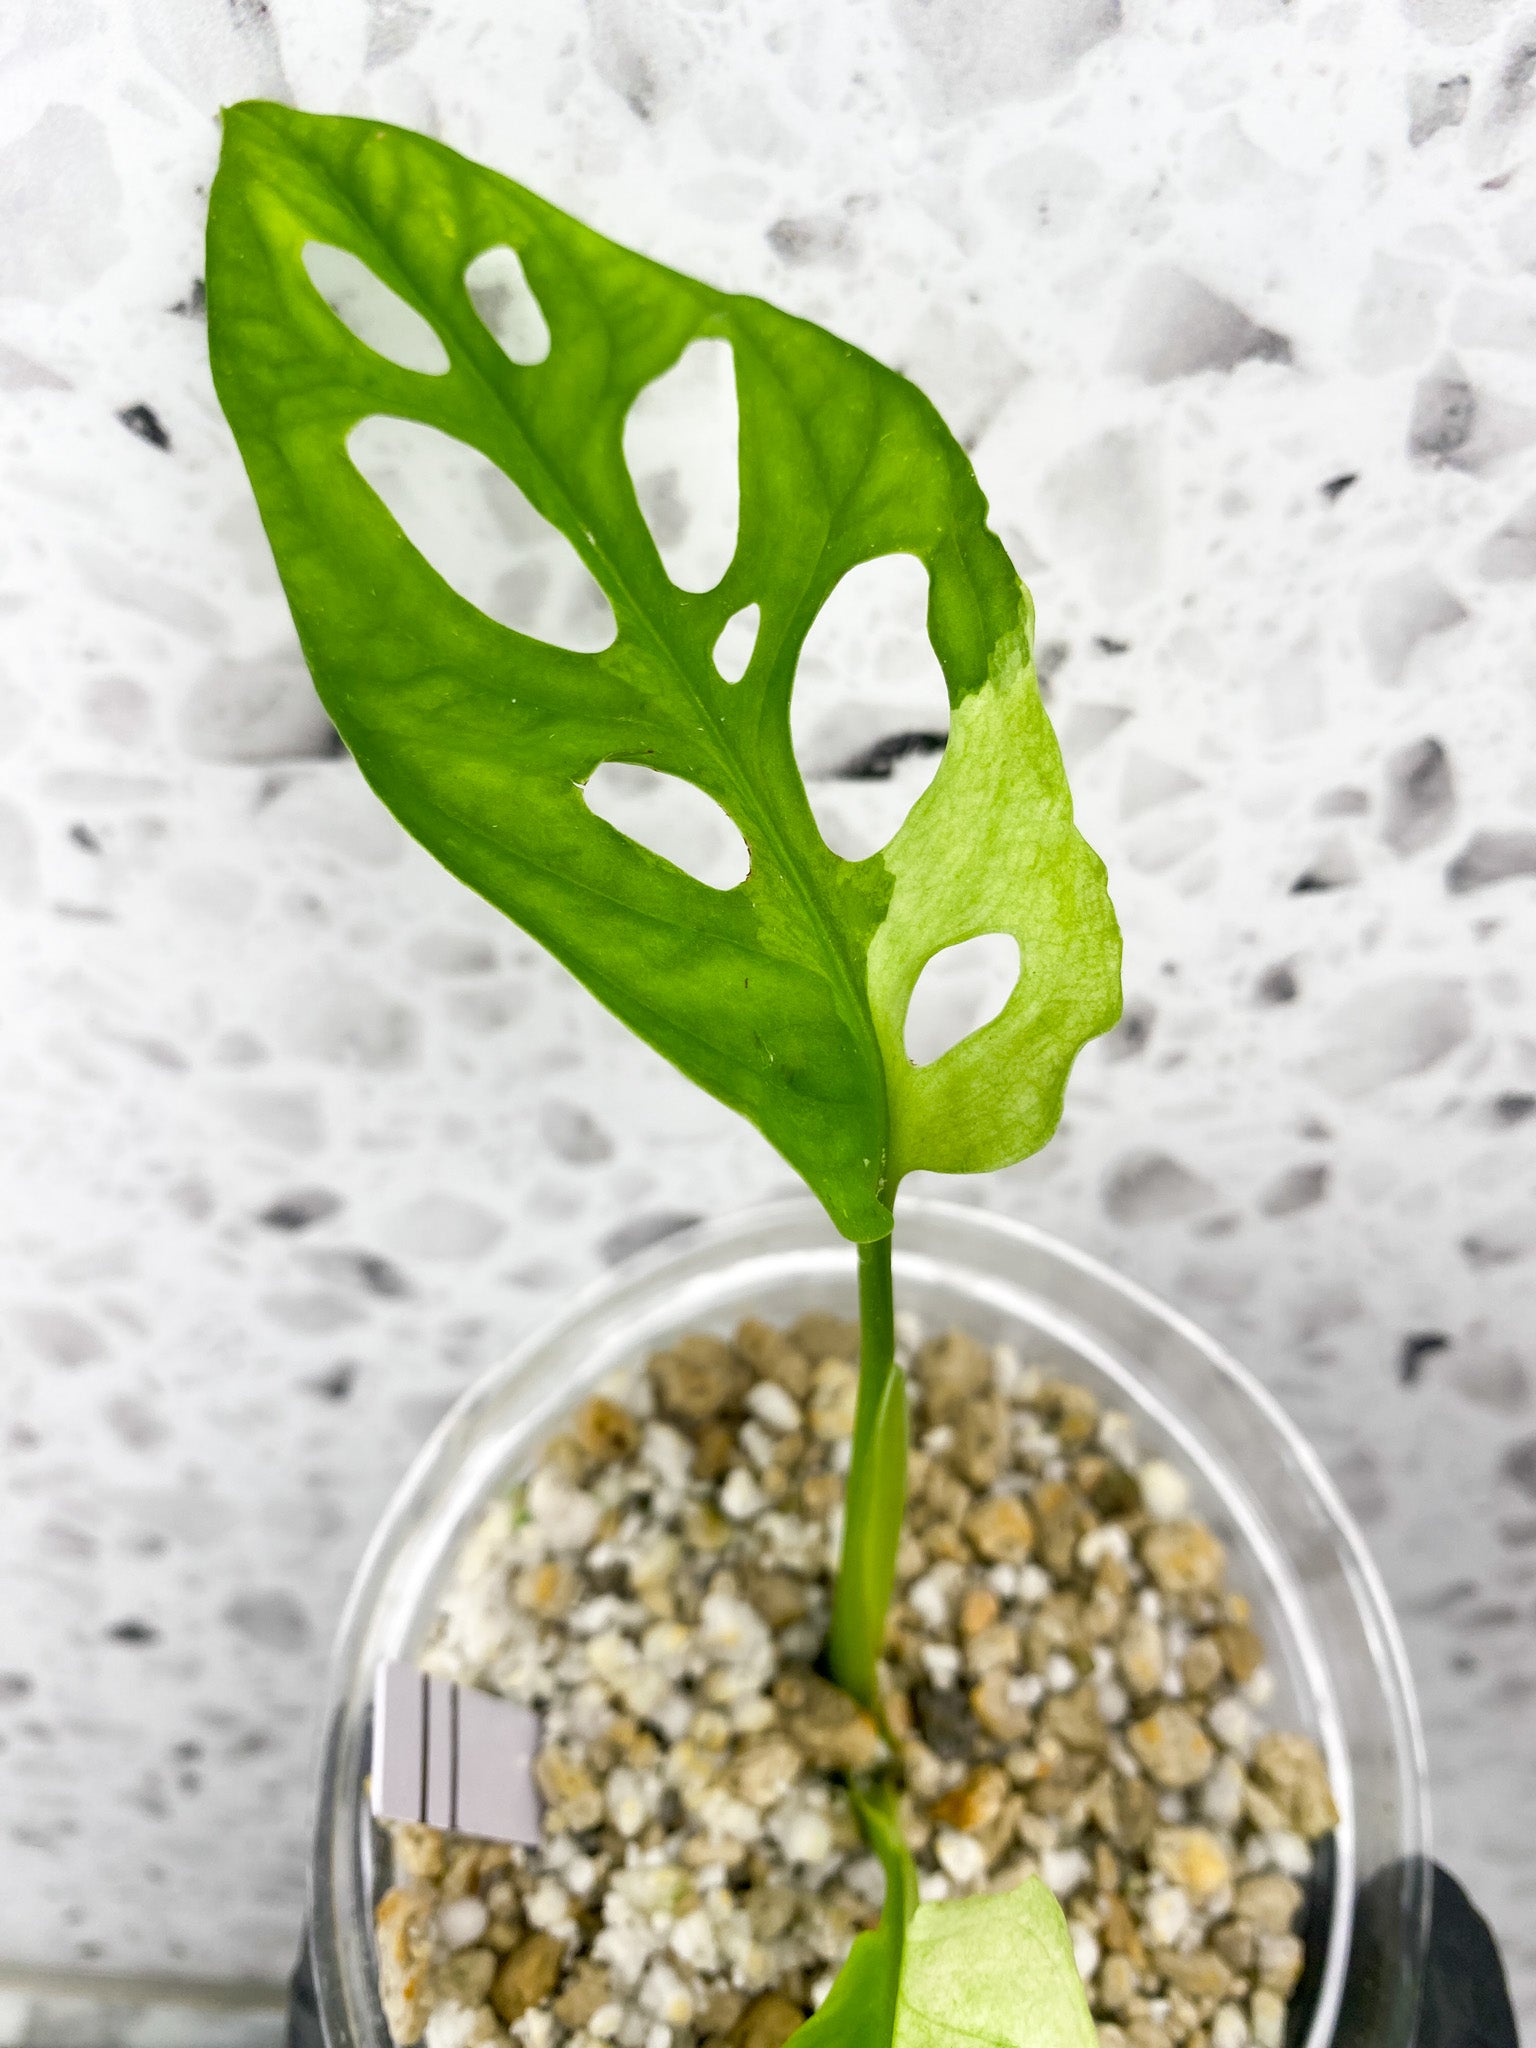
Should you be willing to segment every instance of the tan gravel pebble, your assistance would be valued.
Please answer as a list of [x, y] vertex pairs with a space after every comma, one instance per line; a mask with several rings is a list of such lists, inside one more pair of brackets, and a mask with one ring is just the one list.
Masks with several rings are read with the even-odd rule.
[[844, 1359], [828, 1358], [817, 1367], [812, 1377], [807, 1413], [810, 1426], [817, 1437], [828, 1441], [851, 1436], [854, 1424], [857, 1394], [857, 1367]]
[[1161, 1827], [1154, 1832], [1150, 1846], [1151, 1865], [1196, 1899], [1205, 1899], [1225, 1888], [1230, 1882], [1233, 1874], [1230, 1856], [1221, 1841], [1209, 1829], [1197, 1827]]
[[424, 1657], [428, 1669], [537, 1707], [545, 1733], [535, 1772], [545, 1804], [543, 1846], [530, 1852], [392, 1826], [394, 1882], [376, 1909], [380, 1991], [392, 2037], [407, 2048], [779, 2048], [824, 1994], [857, 1933], [875, 1921], [883, 1882], [859, 1837], [842, 1779], [899, 1757], [902, 1823], [926, 1898], [954, 1897], [1042, 1874], [1062, 1898], [1103, 2048], [1282, 2048], [1284, 2007], [1304, 1960], [1294, 1926], [1310, 1841], [1334, 1823], [1326, 1773], [1314, 1744], [1263, 1726], [1264, 1648], [1244, 1598], [1226, 1587], [1223, 1546], [1191, 1512], [1188, 1479], [1164, 1459], [1139, 1461], [1132, 1425], [1082, 1389], [951, 1331], [915, 1348], [909, 1493], [875, 1718], [820, 1674], [857, 1381], [857, 1327], [819, 1311], [783, 1330], [749, 1319], [732, 1339], [687, 1335], [582, 1403], [528, 1482], [492, 1508], [469, 1541]]
[[934, 1803], [931, 1812], [933, 1820], [969, 1833], [988, 1826], [998, 1817], [1008, 1797], [1009, 1782], [1006, 1772], [997, 1765], [989, 1764], [980, 1767]]
[[1165, 1981], [1196, 2000], [1216, 2000], [1224, 1997], [1232, 1982], [1232, 1973], [1220, 1956], [1207, 1948], [1186, 1952], [1164, 1949], [1156, 1952], [1153, 1962]]
[[1172, 1789], [1183, 1789], [1196, 1784], [1207, 1775], [1215, 1758], [1215, 1747], [1192, 1712], [1180, 1705], [1167, 1705], [1130, 1727], [1127, 1740], [1138, 1761], [1159, 1784]]
[[759, 1378], [780, 1386], [797, 1402], [803, 1402], [810, 1386], [812, 1362], [806, 1351], [789, 1337], [761, 1320], [748, 1318], [739, 1326], [734, 1339], [735, 1347]]
[[856, 1771], [871, 1768], [884, 1754], [884, 1744], [874, 1719], [842, 1690], [806, 1667], [782, 1670], [774, 1685], [774, 1699], [781, 1712], [787, 1733], [814, 1765], [825, 1770]]
[[1161, 1689], [1165, 1667], [1163, 1636], [1157, 1624], [1148, 1616], [1138, 1613], [1128, 1619], [1117, 1647], [1119, 1668], [1136, 1696], [1156, 1694]]
[[707, 1336], [686, 1336], [678, 1340], [671, 1351], [659, 1353], [650, 1361], [649, 1373], [663, 1412], [685, 1423], [697, 1423], [713, 1417], [739, 1403], [752, 1379], [751, 1367], [725, 1343]]
[[549, 1932], [532, 1932], [502, 1963], [490, 1992], [490, 2001], [499, 2017], [509, 2025], [531, 2007], [548, 1997], [559, 1981], [563, 1951], [561, 1943]]
[[1011, 1494], [983, 1499], [966, 1512], [963, 1529], [979, 1556], [991, 1563], [1020, 1564], [1028, 1560], [1034, 1544], [1034, 1523], [1025, 1505]]
[[764, 1994], [748, 2006], [726, 2037], [731, 2048], [779, 2048], [802, 2022], [804, 2015], [800, 2007], [774, 1991]]
[[1326, 1833], [1337, 1824], [1338, 1816], [1323, 1761], [1315, 1745], [1305, 1736], [1292, 1733], [1272, 1733], [1259, 1740], [1253, 1753], [1252, 1774], [1262, 1789], [1269, 1793], [1296, 1831], [1309, 1841]]
[[1295, 1881], [1280, 1873], [1270, 1872], [1243, 1878], [1236, 1887], [1235, 1909], [1238, 1917], [1263, 1934], [1278, 1935], [1289, 1931], [1302, 1902], [1301, 1888]]
[[1172, 1594], [1209, 1592], [1219, 1586], [1225, 1569], [1225, 1553], [1220, 1541], [1203, 1525], [1189, 1519], [1156, 1524], [1145, 1532], [1141, 1545], [1142, 1559], [1161, 1592]]
[[1256, 1631], [1249, 1624], [1233, 1622], [1216, 1629], [1214, 1639], [1229, 1676], [1238, 1684], [1246, 1683], [1262, 1665], [1264, 1657], [1263, 1644]]
[[578, 1411], [573, 1426], [573, 1434], [580, 1448], [597, 1463], [604, 1464], [632, 1454], [640, 1440], [640, 1427], [635, 1418], [620, 1405], [595, 1395], [585, 1402]]
[[970, 1402], [992, 1391], [994, 1371], [991, 1355], [984, 1346], [963, 1332], [951, 1331], [922, 1345], [916, 1355], [914, 1373], [921, 1390], [926, 1417], [930, 1424], [942, 1425], [956, 1420]]

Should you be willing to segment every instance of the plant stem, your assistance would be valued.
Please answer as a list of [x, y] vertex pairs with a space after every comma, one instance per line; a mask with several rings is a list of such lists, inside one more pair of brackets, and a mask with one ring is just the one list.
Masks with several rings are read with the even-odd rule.
[[834, 1590], [828, 1659], [834, 1680], [870, 1711], [879, 1712], [876, 1671], [892, 1589], [905, 1500], [907, 1440], [907, 1403], [904, 1377], [895, 1365], [891, 1237], [859, 1245], [860, 1368], [852, 1451], [845, 1496], [842, 1548]]

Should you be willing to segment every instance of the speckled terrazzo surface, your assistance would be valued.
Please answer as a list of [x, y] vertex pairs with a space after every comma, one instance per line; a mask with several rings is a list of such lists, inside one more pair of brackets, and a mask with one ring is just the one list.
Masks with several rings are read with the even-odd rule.
[[[1403, 1619], [1427, 1724], [1441, 1850], [1498, 1925], [1527, 2024], [1536, 2016], [1536, 1415], [1531, 1398], [1536, 1054], [1529, 967], [1536, 930], [1536, 47], [1528, 14], [1492, 0], [1151, 5], [1133, 0], [847, 0], [834, 7], [608, 0], [578, 7], [295, 0], [54, 0], [10, 9], [0, 30], [0, 531], [0, 874], [9, 996], [0, 1035], [6, 1401], [0, 1439], [0, 1811], [6, 1836], [4, 1961], [236, 1978], [282, 1975], [300, 1916], [313, 1718], [330, 1627], [369, 1526], [422, 1432], [477, 1368], [624, 1248], [787, 1183], [757, 1138], [671, 1073], [400, 836], [340, 755], [313, 701], [206, 369], [198, 245], [220, 102], [258, 92], [429, 127], [658, 256], [811, 314], [921, 377], [960, 429], [1037, 599], [1053, 711], [1127, 930], [1127, 1021], [1081, 1063], [1061, 1138], [1041, 1160], [964, 1191], [1092, 1248], [1185, 1308], [1251, 1363], [1313, 1437], [1363, 1523]], [[910, 710], [827, 675], [821, 767], [912, 726]]]

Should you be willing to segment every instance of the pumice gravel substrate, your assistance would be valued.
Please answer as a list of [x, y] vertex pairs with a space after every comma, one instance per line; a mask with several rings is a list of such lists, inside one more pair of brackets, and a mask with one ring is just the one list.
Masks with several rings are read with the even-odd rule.
[[[543, 1846], [511, 1849], [404, 1824], [390, 1827], [392, 1884], [376, 1908], [381, 1995], [395, 2041], [447, 2048], [516, 2041], [523, 2048], [777, 2048], [825, 1994], [856, 1933], [877, 1921], [883, 1875], [862, 1845], [841, 1781], [888, 1755], [877, 1723], [814, 1670], [824, 1643], [856, 1392], [857, 1329], [819, 1312], [782, 1331], [748, 1320], [731, 1341], [689, 1335], [587, 1401], [543, 1452], [534, 1475], [489, 1509], [465, 1546], [432, 1628], [423, 1668], [536, 1707], [542, 1715]], [[909, 1500], [886, 1646], [884, 1715], [905, 1783], [903, 1819], [928, 1900], [1010, 1886], [1037, 1871], [1062, 1900], [1104, 2048], [1278, 2048], [1304, 1953], [1293, 1928], [1316, 1841], [1337, 1819], [1321, 1756], [1304, 1735], [1264, 1730], [1273, 1683], [1244, 1597], [1225, 1588], [1222, 1544], [1190, 1511], [1188, 1481], [1164, 1460], [1140, 1458], [1130, 1422], [1079, 1387], [954, 1331], [920, 1343], [904, 1326], [914, 1415]]]

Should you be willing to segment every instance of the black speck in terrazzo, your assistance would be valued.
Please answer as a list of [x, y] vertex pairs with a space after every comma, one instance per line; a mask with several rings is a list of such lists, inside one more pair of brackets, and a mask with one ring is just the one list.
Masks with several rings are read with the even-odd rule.
[[1324, 892], [1355, 884], [1359, 878], [1359, 870], [1352, 851], [1347, 842], [1341, 838], [1331, 841], [1321, 849], [1303, 872], [1290, 884], [1289, 893], [1293, 895]]
[[1254, 988], [1254, 1001], [1263, 1006], [1278, 1006], [1294, 1002], [1300, 994], [1300, 986], [1293, 964], [1282, 960], [1260, 973]]
[[1447, 461], [1467, 446], [1477, 422], [1477, 393], [1459, 363], [1447, 356], [1419, 382], [1414, 394], [1407, 437], [1408, 452], [1413, 459], [1435, 463]]
[[1323, 818], [1358, 816], [1366, 813], [1371, 805], [1367, 791], [1352, 785], [1342, 785], [1323, 793], [1313, 805], [1314, 814]]
[[588, 1166], [603, 1163], [613, 1157], [614, 1147], [611, 1137], [588, 1111], [578, 1105], [552, 1098], [541, 1106], [539, 1117], [540, 1133], [551, 1152], [566, 1163], [578, 1166]]
[[1491, 1336], [1485, 1325], [1475, 1325], [1459, 1348], [1449, 1380], [1456, 1393], [1473, 1404], [1497, 1415], [1513, 1417], [1529, 1412], [1532, 1395], [1531, 1378], [1521, 1357], [1514, 1349]]
[[1058, 737], [1064, 763], [1070, 772], [1128, 722], [1133, 714], [1124, 707], [1108, 703], [1077, 700], [1059, 721]]
[[1425, 1361], [1430, 1357], [1449, 1348], [1450, 1340], [1446, 1333], [1435, 1331], [1420, 1331], [1407, 1334], [1401, 1341], [1398, 1359], [1398, 1380], [1402, 1385], [1413, 1386], [1420, 1382]]
[[1336, 501], [1354, 485], [1359, 481], [1359, 472], [1343, 472], [1329, 479], [1320, 486], [1321, 495], [1330, 502]]
[[1276, 1218], [1292, 1214], [1316, 1205], [1326, 1197], [1331, 1177], [1330, 1168], [1323, 1162], [1309, 1162], [1286, 1169], [1268, 1187], [1259, 1200], [1260, 1212], [1268, 1217]]
[[325, 1220], [337, 1213], [343, 1205], [340, 1197], [331, 1191], [321, 1188], [301, 1188], [279, 1197], [258, 1214], [258, 1221], [270, 1229], [288, 1232], [301, 1231], [316, 1222]]
[[21, 1305], [12, 1312], [12, 1319], [23, 1337], [45, 1362], [65, 1368], [74, 1368], [97, 1362], [107, 1356], [107, 1347], [95, 1329], [73, 1310], [53, 1304]]
[[943, 753], [947, 743], [947, 734], [940, 732], [917, 730], [885, 736], [851, 757], [832, 771], [836, 779], [851, 781], [886, 781], [892, 778], [898, 765], [909, 756], [925, 756]]
[[373, 0], [369, 10], [369, 23], [364, 55], [364, 70], [372, 70], [405, 54], [415, 46], [431, 19], [430, 9], [411, 0]]
[[1409, 81], [1408, 104], [1408, 139], [1411, 148], [1420, 148], [1440, 130], [1459, 126], [1465, 117], [1470, 99], [1471, 82], [1468, 74], [1462, 73], [1439, 79], [1420, 77]]
[[626, 1258], [698, 1223], [703, 1219], [695, 1213], [664, 1211], [635, 1218], [607, 1233], [600, 1241], [598, 1248], [600, 1256], [608, 1266], [617, 1265]]
[[74, 1562], [95, 1558], [100, 1548], [99, 1538], [91, 1531], [81, 1527], [59, 1514], [42, 1522], [37, 1531], [38, 1548], [44, 1553]]
[[149, 1646], [159, 1641], [160, 1631], [140, 1618], [129, 1618], [110, 1625], [105, 1632], [108, 1639], [128, 1646]]
[[1501, 1465], [1502, 1476], [1530, 1499], [1536, 1502], [1536, 1436], [1529, 1436], [1517, 1442], [1507, 1450]]
[[1490, 1113], [1494, 1122], [1502, 1127], [1512, 1127], [1526, 1121], [1536, 1110], [1536, 1095], [1517, 1091], [1506, 1091], [1495, 1097], [1490, 1107]]
[[1071, 653], [1070, 643], [1060, 640], [1049, 640], [1037, 647], [1035, 655], [1036, 670], [1042, 689], [1046, 689], [1068, 660]]
[[1532, 85], [1536, 78], [1536, 41], [1525, 40], [1516, 43], [1501, 67], [1492, 101], [1488, 108], [1488, 117], [1495, 122], [1513, 122], [1529, 109], [1536, 95]]
[[35, 1689], [33, 1679], [27, 1674], [15, 1671], [0, 1671], [0, 1705], [13, 1704], [29, 1697]]
[[1529, 1219], [1525, 1217], [1487, 1224], [1461, 1238], [1459, 1248], [1468, 1265], [1478, 1272], [1515, 1263], [1528, 1254], [1536, 1237]]
[[142, 1397], [124, 1393], [107, 1402], [102, 1416], [118, 1439], [130, 1449], [140, 1451], [151, 1450], [164, 1443], [169, 1435], [169, 1428], [163, 1416]]
[[410, 1296], [411, 1288], [407, 1278], [395, 1264], [380, 1254], [365, 1251], [343, 1250], [326, 1250], [303, 1255], [305, 1264], [323, 1278], [358, 1283], [369, 1293], [383, 1299], [401, 1299]]
[[202, 318], [206, 316], [206, 285], [203, 277], [199, 276], [194, 278], [186, 296], [172, 305], [170, 311], [174, 314], [189, 318]]
[[493, 973], [499, 963], [496, 947], [483, 937], [451, 931], [428, 931], [412, 943], [411, 956], [414, 963], [430, 972], [452, 977]]
[[353, 1362], [341, 1361], [306, 1382], [308, 1388], [323, 1400], [338, 1403], [349, 1398], [356, 1384], [358, 1369]]
[[1361, 595], [1360, 622], [1362, 639], [1376, 680], [1391, 688], [1401, 683], [1417, 650], [1427, 640], [1463, 624], [1471, 615], [1460, 599], [1421, 564], [1367, 585]]
[[156, 413], [147, 403], [137, 403], [122, 409], [117, 413], [117, 419], [133, 434], [158, 450], [167, 451], [171, 448], [171, 438]]
[[1446, 887], [1452, 895], [1460, 895], [1513, 878], [1536, 874], [1536, 833], [1527, 829], [1477, 831], [1465, 847], [1446, 868], [1445, 876]]
[[1484, 1633], [1495, 1632], [1519, 1625], [1524, 1619], [1523, 1609], [1509, 1602], [1490, 1602], [1472, 1609], [1462, 1617], [1461, 1626], [1468, 1632]]
[[277, 1293], [261, 1298], [259, 1305], [262, 1312], [284, 1328], [303, 1336], [326, 1336], [364, 1320], [365, 1311], [354, 1300], [339, 1294], [322, 1290], [314, 1291]]
[[1339, 1005], [1324, 1024], [1318, 1053], [1306, 1064], [1323, 1085], [1341, 1098], [1355, 1099], [1386, 1083], [1431, 1068], [1471, 1035], [1473, 1014], [1465, 983], [1448, 977], [1406, 976], [1361, 988]]
[[1405, 855], [1418, 851], [1444, 835], [1455, 821], [1456, 795], [1449, 757], [1440, 739], [1428, 735], [1392, 753], [1385, 762], [1386, 793], [1383, 838], [1393, 851]]
[[1122, 656], [1130, 651], [1130, 642], [1103, 635], [1095, 635], [1093, 644], [1097, 651], [1107, 656]]
[[662, 84], [652, 52], [647, 49], [645, 38], [631, 31], [621, 10], [611, 7], [593, 7], [591, 28], [593, 61], [600, 77], [624, 102], [637, 119], [648, 124], [655, 119], [662, 96]]
[[163, 1779], [157, 1771], [151, 1770], [142, 1773], [138, 1780], [124, 1795], [126, 1804], [153, 1820], [169, 1819], [171, 1809], [166, 1787]]
[[103, 851], [102, 842], [88, 825], [77, 822], [69, 827], [68, 835], [72, 842], [87, 852], [98, 855]]
[[311, 1639], [311, 1626], [308, 1616], [293, 1595], [281, 1589], [251, 1591], [234, 1596], [223, 1609], [222, 1618], [230, 1628], [263, 1650], [291, 1654], [303, 1650]]
[[1171, 265], [1159, 264], [1146, 269], [1130, 288], [1111, 365], [1155, 385], [1210, 371], [1230, 372], [1250, 360], [1288, 366], [1293, 360], [1293, 347], [1287, 336], [1259, 324], [1237, 305], [1213, 291], [1201, 281]]
[[847, 222], [832, 216], [810, 216], [797, 218], [785, 217], [774, 222], [765, 233], [773, 252], [786, 263], [796, 266], [824, 264], [846, 266], [855, 256], [855, 243]]
[[1495, 582], [1523, 581], [1536, 578], [1536, 499], [1530, 499], [1523, 504], [1489, 536], [1477, 553], [1475, 565], [1479, 574], [1487, 580]]
[[1113, 1222], [1124, 1225], [1154, 1224], [1182, 1218], [1210, 1204], [1216, 1192], [1207, 1181], [1164, 1152], [1140, 1151], [1126, 1155], [1111, 1169], [1104, 1182], [1102, 1197], [1105, 1210]]
[[[235, 765], [261, 765], [289, 761], [334, 760], [345, 754], [342, 742], [320, 703], [299, 649], [286, 647], [246, 660], [222, 658], [212, 662], [187, 695], [180, 717], [180, 737], [188, 752], [200, 759]], [[258, 808], [286, 788], [286, 780], [273, 777], [258, 791]]]
[[1156, 1016], [1155, 1006], [1144, 998], [1132, 998], [1125, 1004], [1120, 1021], [1099, 1041], [1103, 1057], [1116, 1062], [1141, 1054], [1145, 1050], [1151, 1038]]

